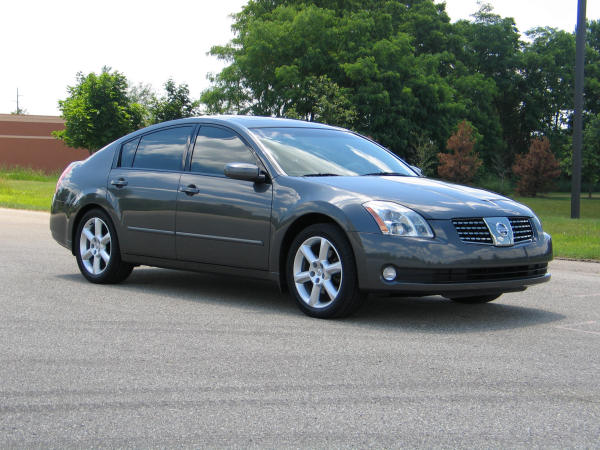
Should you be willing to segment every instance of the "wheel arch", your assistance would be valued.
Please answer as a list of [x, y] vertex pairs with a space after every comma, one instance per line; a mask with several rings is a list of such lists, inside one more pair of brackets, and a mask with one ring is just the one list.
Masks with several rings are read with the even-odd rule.
[[278, 259], [279, 285], [282, 292], [287, 292], [288, 288], [286, 278], [286, 267], [287, 255], [294, 239], [301, 231], [311, 225], [318, 224], [331, 224], [338, 228], [350, 244], [352, 255], [356, 262], [355, 252], [350, 238], [348, 234], [340, 224], [340, 223], [330, 216], [322, 213], [313, 212], [305, 214], [295, 219], [293, 223], [287, 228], [284, 235], [279, 248]]
[[[71, 236], [71, 250], [73, 255], [76, 256], [76, 247], [77, 243], [75, 234], [76, 235], [79, 224], [82, 218], [85, 214], [91, 210], [95, 209], [99, 209], [103, 211], [111, 220], [113, 220], [111, 214], [104, 207], [99, 204], [95, 203], [89, 203], [79, 209], [79, 210], [72, 221], [72, 225], [70, 234]], [[114, 228], [114, 222], [113, 225]]]

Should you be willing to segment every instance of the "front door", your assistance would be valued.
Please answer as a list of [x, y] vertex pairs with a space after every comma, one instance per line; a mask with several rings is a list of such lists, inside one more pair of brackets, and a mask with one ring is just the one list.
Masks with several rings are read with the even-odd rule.
[[267, 270], [270, 230], [272, 195], [272, 185], [268, 183], [257, 183], [227, 178], [224, 174], [225, 164], [236, 162], [259, 164], [252, 151], [236, 133], [228, 128], [212, 126], [201, 126], [197, 135], [191, 159], [190, 170], [181, 176], [177, 202], [176, 225], [176, 244], [177, 258], [181, 260], [231, 266]]

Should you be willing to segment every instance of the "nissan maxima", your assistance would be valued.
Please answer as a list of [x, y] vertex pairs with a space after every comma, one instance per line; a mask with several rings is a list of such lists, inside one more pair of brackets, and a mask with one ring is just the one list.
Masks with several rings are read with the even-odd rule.
[[535, 214], [526, 206], [491, 192], [430, 179], [372, 140], [342, 128], [294, 120], [238, 116], [206, 116], [162, 123], [131, 133], [99, 150], [84, 161], [72, 163], [59, 178], [52, 204], [50, 226], [53, 238], [73, 253], [83, 276], [92, 283], [119, 283], [127, 278], [135, 266], [145, 265], [273, 280], [291, 294], [304, 314], [321, 318], [341, 317], [353, 312], [369, 292], [415, 296], [440, 295], [460, 303], [483, 303], [549, 280], [548, 263], [552, 258], [552, 243]]

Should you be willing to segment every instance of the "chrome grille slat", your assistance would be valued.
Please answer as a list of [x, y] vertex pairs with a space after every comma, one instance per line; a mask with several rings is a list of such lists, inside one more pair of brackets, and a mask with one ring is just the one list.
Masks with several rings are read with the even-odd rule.
[[[483, 218], [460, 218], [451, 220], [460, 238], [464, 242], [486, 244], [493, 245], [493, 240], [489, 230], [484, 222]], [[533, 238], [533, 226], [530, 218], [524, 217], [508, 217], [513, 233], [515, 244], [531, 241]]]
[[529, 218], [519, 217], [508, 217], [509, 221], [513, 230], [514, 240], [514, 244], [530, 241], [533, 239], [533, 229], [531, 221]]
[[459, 236], [462, 241], [465, 242], [491, 244], [493, 243], [491, 235], [483, 219], [479, 218], [465, 218], [463, 219], [453, 219], [452, 221]]

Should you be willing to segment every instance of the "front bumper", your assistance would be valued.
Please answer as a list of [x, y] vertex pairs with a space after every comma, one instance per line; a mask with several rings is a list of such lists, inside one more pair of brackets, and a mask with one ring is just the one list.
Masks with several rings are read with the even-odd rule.
[[[362, 232], [351, 233], [350, 238], [355, 253], [360, 290], [371, 292], [384, 292], [420, 295], [430, 295], [435, 294], [456, 296], [520, 291], [528, 286], [549, 281], [550, 275], [547, 271], [547, 264], [552, 258], [552, 237], [536, 228], [532, 241], [506, 247], [462, 242], [450, 220], [429, 221], [436, 235], [433, 239], [401, 237]], [[392, 282], [384, 280], [382, 273], [384, 267], [392, 265], [398, 274]]]

